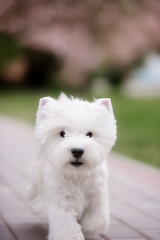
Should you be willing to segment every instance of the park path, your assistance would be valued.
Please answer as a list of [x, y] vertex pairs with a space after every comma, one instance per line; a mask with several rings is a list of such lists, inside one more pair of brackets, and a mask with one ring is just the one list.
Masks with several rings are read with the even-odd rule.
[[[47, 229], [38, 217], [33, 213], [28, 205], [26, 200], [28, 181], [30, 173], [30, 164], [36, 154], [36, 145], [33, 133], [33, 128], [27, 124], [1, 116], [0, 119], [0, 240], [42, 240], [46, 239], [47, 233]], [[120, 240], [160, 240], [160, 171], [156, 169], [128, 159], [120, 155], [111, 154], [109, 158], [110, 177], [109, 184], [111, 196], [110, 195], [111, 209], [111, 227], [105, 236], [101, 236], [101, 239]]]

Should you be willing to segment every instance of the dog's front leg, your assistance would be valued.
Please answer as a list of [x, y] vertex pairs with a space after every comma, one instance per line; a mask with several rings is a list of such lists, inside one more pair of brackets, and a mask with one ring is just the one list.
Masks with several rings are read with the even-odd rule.
[[106, 231], [108, 227], [110, 222], [109, 211], [108, 201], [103, 201], [103, 197], [102, 199], [96, 199], [95, 197], [95, 200], [91, 205], [86, 211], [80, 223], [82, 227], [82, 230], [85, 237], [90, 239], [91, 238], [94, 236], [100, 235]]
[[66, 209], [61, 209], [54, 207], [55, 208], [51, 207], [53, 208], [49, 208], [49, 240], [84, 240], [84, 237], [81, 230], [81, 227], [76, 220], [73, 213], [65, 210]]

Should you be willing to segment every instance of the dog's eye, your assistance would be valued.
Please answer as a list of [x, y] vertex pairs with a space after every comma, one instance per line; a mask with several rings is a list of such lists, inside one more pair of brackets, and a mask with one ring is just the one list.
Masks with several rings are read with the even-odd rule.
[[60, 134], [61, 137], [65, 137], [65, 131], [61, 131]]
[[87, 132], [86, 136], [91, 137], [93, 136], [93, 133], [91, 132]]

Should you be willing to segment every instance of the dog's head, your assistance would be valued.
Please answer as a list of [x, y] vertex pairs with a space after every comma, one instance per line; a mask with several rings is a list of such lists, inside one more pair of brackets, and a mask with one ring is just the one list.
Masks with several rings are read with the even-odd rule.
[[50, 161], [53, 165], [55, 167], [61, 170], [75, 173], [88, 171], [100, 165], [106, 158], [108, 153], [114, 144], [116, 139], [116, 122], [114, 116], [110, 99], [102, 99], [96, 100], [92, 103], [78, 99], [70, 98], [63, 94], [62, 93], [58, 100], [48, 97], [40, 99], [36, 123], [36, 136], [39, 141], [42, 151], [44, 154], [46, 159]]

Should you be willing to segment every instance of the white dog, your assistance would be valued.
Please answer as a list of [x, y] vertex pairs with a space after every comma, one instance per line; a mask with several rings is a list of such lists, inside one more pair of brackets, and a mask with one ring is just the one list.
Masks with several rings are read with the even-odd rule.
[[92, 238], [105, 232], [109, 225], [109, 200], [107, 182], [107, 165], [106, 163], [107, 155], [116, 141], [116, 122], [114, 116], [110, 99], [102, 99], [96, 100], [92, 103], [78, 99], [69, 98], [62, 93], [58, 100], [49, 97], [45, 97], [40, 100], [39, 106], [37, 114], [36, 129], [35, 133], [40, 145], [40, 153], [35, 165], [34, 176], [30, 193], [30, 198], [37, 212], [49, 225], [49, 240], [84, 240], [84, 238]]

